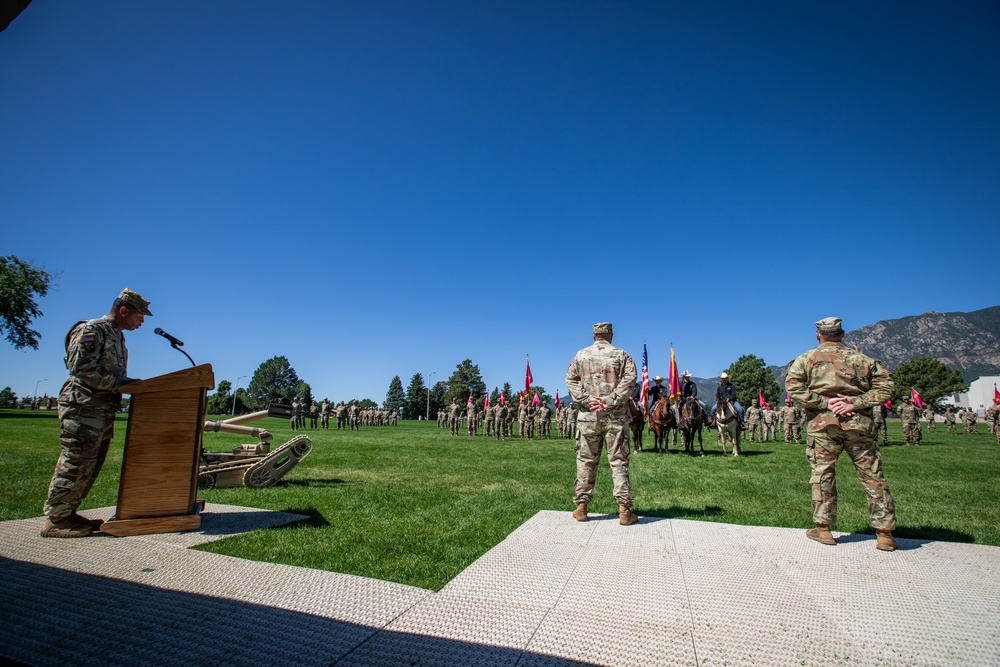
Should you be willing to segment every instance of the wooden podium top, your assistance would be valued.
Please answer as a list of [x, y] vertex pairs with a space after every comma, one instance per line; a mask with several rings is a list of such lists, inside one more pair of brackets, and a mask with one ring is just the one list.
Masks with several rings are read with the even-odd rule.
[[119, 388], [122, 394], [142, 394], [154, 392], [170, 391], [193, 388], [202, 388], [211, 389], [215, 388], [213, 368], [209, 363], [198, 366], [123, 385]]

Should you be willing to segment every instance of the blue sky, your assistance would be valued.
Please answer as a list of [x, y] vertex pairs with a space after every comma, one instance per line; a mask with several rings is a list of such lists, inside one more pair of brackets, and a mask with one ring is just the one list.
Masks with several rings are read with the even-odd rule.
[[283, 354], [318, 397], [383, 399], [393, 376], [444, 379], [467, 357], [478, 365], [488, 386], [522, 383], [527, 354], [537, 383], [565, 395], [565, 367], [597, 321], [613, 321], [617, 343], [639, 358], [647, 342], [651, 373], [666, 375], [671, 341], [682, 369], [710, 378], [747, 352], [779, 366], [814, 344], [812, 322], [839, 315], [848, 329], [927, 311], [969, 311], [999, 304], [994, 285], [1000, 200], [1000, 8], [995, 2], [285, 2], [66, 3], [36, 0], [0, 36], [0, 255], [16, 255], [57, 275], [35, 327], [44, 336], [38, 351], [0, 345], [0, 383], [21, 395], [56, 393], [65, 378], [61, 339], [74, 321], [101, 316], [124, 286], [151, 299], [154, 316], [128, 338], [131, 375], [146, 378], [190, 365], [151, 329], [159, 326], [185, 341], [185, 351], [242, 387], [263, 360]]

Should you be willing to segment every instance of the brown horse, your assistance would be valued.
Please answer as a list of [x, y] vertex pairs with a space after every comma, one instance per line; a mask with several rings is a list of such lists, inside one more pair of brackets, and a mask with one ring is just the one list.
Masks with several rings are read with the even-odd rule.
[[677, 429], [677, 420], [669, 406], [669, 402], [665, 397], [659, 399], [654, 406], [650, 409], [649, 420], [649, 428], [654, 434], [654, 452], [668, 452], [668, 440], [670, 429]]
[[697, 434], [702, 457], [705, 456], [702, 440], [702, 428], [710, 422], [700, 402], [695, 398], [689, 398], [684, 400], [679, 411], [681, 416], [678, 427], [681, 432], [685, 452], [694, 456], [693, 445], [693, 436]]
[[642, 451], [642, 434], [645, 424], [645, 420], [641, 409], [633, 398], [629, 398], [628, 405], [628, 414], [627, 421], [635, 447], [635, 451]]

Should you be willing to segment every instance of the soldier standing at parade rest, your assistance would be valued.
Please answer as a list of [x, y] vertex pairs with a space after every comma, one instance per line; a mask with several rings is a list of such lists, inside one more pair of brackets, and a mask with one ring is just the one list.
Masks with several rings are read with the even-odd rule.
[[793, 435], [795, 425], [799, 417], [798, 412], [794, 405], [793, 401], [789, 398], [779, 412], [780, 419], [782, 420], [784, 428], [784, 437], [786, 443], [790, 443], [796, 440]]
[[759, 442], [763, 442], [763, 416], [762, 412], [758, 406], [758, 399], [753, 399], [751, 407], [746, 411], [747, 429], [748, 429], [750, 442], [755, 442], [755, 435]]
[[927, 423], [928, 432], [936, 432], [936, 411], [932, 405], [928, 404], [923, 411], [922, 415]]
[[991, 428], [991, 432], [996, 435], [998, 444], [1000, 444], [1000, 428], [998, 428], [998, 419], [1000, 419], [1000, 405], [995, 398], [994, 400], [994, 404], [986, 411], [985, 418], [989, 427]]
[[137, 330], [150, 314], [148, 301], [132, 290], [126, 288], [115, 300], [108, 314], [100, 318], [76, 323], [66, 335], [64, 360], [69, 375], [60, 392], [58, 404], [61, 427], [60, 439], [61, 452], [56, 464], [43, 510], [46, 517], [41, 533], [42, 537], [74, 538], [90, 535], [103, 521], [88, 519], [78, 514], [77, 510], [90, 491], [104, 463], [113, 434], [115, 415], [121, 404], [121, 386], [137, 380], [127, 376], [127, 352], [123, 330]]
[[587, 506], [592, 500], [597, 468], [602, 449], [606, 447], [613, 480], [614, 496], [619, 505], [619, 521], [621, 525], [632, 525], [639, 519], [631, 510], [633, 503], [628, 467], [630, 451], [629, 431], [626, 426], [627, 402], [635, 387], [637, 376], [635, 362], [627, 352], [612, 345], [613, 331], [611, 323], [602, 322], [593, 325], [594, 344], [577, 352], [569, 366], [566, 377], [566, 385], [573, 399], [581, 408], [577, 426], [579, 435], [576, 446], [577, 471], [574, 501], [577, 507], [572, 516], [579, 521], [587, 521]]
[[886, 419], [888, 410], [884, 404], [878, 404], [873, 406], [873, 417], [876, 442], [880, 436], [882, 441], [881, 446], [888, 446]]
[[956, 426], [956, 421], [954, 412], [953, 408], [949, 406], [945, 411], [944, 418], [947, 425], [947, 432], [951, 434], [957, 433]]
[[892, 551], [898, 546], [891, 533], [896, 527], [894, 503], [882, 471], [880, 452], [875, 440], [872, 407], [891, 398], [894, 385], [890, 372], [880, 363], [842, 344], [844, 333], [841, 319], [830, 317], [816, 322], [816, 336], [819, 346], [799, 356], [790, 364], [786, 378], [786, 392], [804, 407], [808, 421], [807, 438], [807, 456], [812, 468], [811, 478], [814, 528], [806, 531], [807, 537], [824, 544], [837, 544], [830, 530], [836, 519], [837, 501], [835, 466], [837, 458], [844, 450], [852, 460], [868, 500], [871, 523], [877, 534], [877, 550]]
[[899, 414], [902, 424], [904, 439], [904, 443], [908, 446], [912, 444], [919, 447], [921, 440], [921, 434], [919, 426], [920, 410], [913, 404], [909, 396], [903, 398], [903, 406], [899, 409]]

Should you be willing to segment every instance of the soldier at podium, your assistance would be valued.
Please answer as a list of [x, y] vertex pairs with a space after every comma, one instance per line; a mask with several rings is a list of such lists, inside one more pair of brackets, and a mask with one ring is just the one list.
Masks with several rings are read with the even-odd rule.
[[115, 300], [109, 313], [101, 318], [79, 322], [72, 327], [65, 338], [65, 362], [69, 375], [61, 390], [58, 405], [61, 428], [61, 452], [57, 462], [43, 510], [47, 518], [41, 532], [42, 537], [84, 537], [103, 523], [80, 516], [76, 511], [89, 492], [105, 460], [113, 433], [115, 415], [121, 404], [120, 386], [136, 380], [127, 376], [127, 352], [123, 330], [137, 330], [151, 314], [148, 301], [130, 289], [125, 289]]

